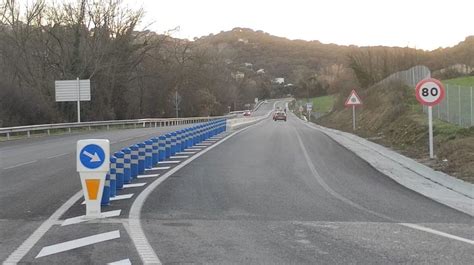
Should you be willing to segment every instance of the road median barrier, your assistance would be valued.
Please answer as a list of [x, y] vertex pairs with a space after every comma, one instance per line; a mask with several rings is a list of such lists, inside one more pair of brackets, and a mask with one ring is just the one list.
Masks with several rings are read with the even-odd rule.
[[122, 149], [122, 150], [113, 154], [110, 158], [110, 169], [106, 176], [105, 184], [102, 191], [101, 205], [105, 207], [111, 205], [113, 200], [109, 199], [117, 196], [119, 191], [123, 189], [126, 184], [130, 184], [137, 179], [139, 175], [143, 175], [147, 169], [153, 169], [159, 162], [169, 160], [172, 156], [207, 140], [226, 131], [228, 127], [228, 120], [224, 118], [220, 118], [169, 133], [157, 136], [143, 142], [138, 143]]

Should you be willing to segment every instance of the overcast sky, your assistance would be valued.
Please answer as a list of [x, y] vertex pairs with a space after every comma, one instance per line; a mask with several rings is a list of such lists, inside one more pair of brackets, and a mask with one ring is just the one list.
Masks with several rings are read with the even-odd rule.
[[463, 40], [469, 35], [474, 35], [474, 0], [450, 0], [446, 1], [432, 0], [299, 0], [239, 0], [235, 1], [217, 0], [125, 0], [130, 7], [144, 7], [146, 12], [144, 24], [153, 23], [147, 28], [160, 33], [179, 26], [181, 30], [172, 36], [190, 39], [222, 31], [230, 30], [235, 27], [246, 27], [267, 32], [273, 35], [285, 37], [292, 39], [318, 40], [324, 43], [349, 44], [364, 46], [368, 45], [407, 46], [430, 50], [440, 47], [452, 46]]

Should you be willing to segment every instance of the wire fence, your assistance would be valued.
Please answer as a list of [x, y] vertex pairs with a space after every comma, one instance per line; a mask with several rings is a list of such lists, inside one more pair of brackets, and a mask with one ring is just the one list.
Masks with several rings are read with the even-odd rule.
[[[473, 87], [460, 86], [456, 85], [445, 84], [445, 91], [446, 89], [445, 97], [441, 102], [441, 103], [433, 107], [433, 117], [442, 120], [464, 127], [469, 127], [474, 126], [473, 92]], [[392, 81], [400, 81], [404, 84], [414, 88], [419, 81], [431, 77], [431, 72], [427, 66], [416, 66], [407, 70], [398, 72], [393, 74], [378, 83], [381, 84], [385, 84]], [[428, 109], [425, 105], [422, 112], [427, 113]]]

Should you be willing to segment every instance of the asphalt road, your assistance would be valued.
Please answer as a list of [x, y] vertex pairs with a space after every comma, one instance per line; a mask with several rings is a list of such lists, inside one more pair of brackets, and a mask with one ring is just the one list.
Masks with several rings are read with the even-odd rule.
[[[407, 263], [470, 264], [474, 258], [473, 245], [459, 240], [456, 236], [472, 241], [474, 235], [473, 218], [424, 197], [399, 185], [323, 134], [308, 127], [291, 114], [287, 122], [274, 122], [269, 118], [236, 134], [195, 159], [172, 175], [151, 192], [142, 209], [141, 222], [146, 237], [163, 264], [199, 263], [224, 264], [383, 264]], [[0, 207], [0, 260], [4, 260], [15, 249], [46, 219], [80, 188], [74, 160], [75, 141], [87, 138], [107, 138], [111, 140], [113, 151], [175, 128], [169, 128], [126, 130], [47, 137], [4, 143], [0, 143], [1, 166]], [[139, 181], [147, 184], [142, 188], [131, 188], [123, 193], [136, 193], [132, 199], [115, 202], [105, 210], [122, 210], [120, 217], [68, 226], [53, 225], [21, 260], [26, 263], [57, 264], [102, 264], [127, 258], [138, 265], [141, 260], [130, 238], [128, 214], [135, 198], [156, 179], [148, 178]], [[112, 230], [120, 231], [121, 238], [36, 259], [43, 247]], [[62, 216], [60, 220], [85, 214], [79, 200]], [[275, 101], [270, 101], [251, 115], [256, 116], [267, 114]], [[152, 170], [146, 174], [168, 172]]]
[[473, 245], [453, 239], [404, 226], [398, 223], [414, 224], [473, 240], [473, 218], [424, 197], [401, 186], [372, 168], [365, 162], [324, 135], [303, 125], [296, 117], [290, 116], [288, 122], [274, 122], [269, 119], [236, 135], [197, 159], [164, 182], [150, 196], [143, 207], [142, 222], [146, 235], [158, 256], [164, 264], [196, 263], [231, 264], [385, 264], [411, 263], [450, 264], [471, 264], [474, 259]]
[[[110, 139], [112, 152], [117, 151], [122, 148], [164, 133], [170, 132], [189, 125], [155, 128], [146, 128], [90, 132], [39, 137], [4, 142], [0, 142], [0, 261], [4, 260], [42, 224], [50, 216], [74, 194], [81, 189], [78, 173], [76, 171], [75, 151], [77, 141], [83, 139]], [[265, 114], [273, 107], [269, 104], [264, 104], [253, 114], [257, 116]], [[80, 207], [80, 209], [71, 213], [82, 212], [84, 208]]]

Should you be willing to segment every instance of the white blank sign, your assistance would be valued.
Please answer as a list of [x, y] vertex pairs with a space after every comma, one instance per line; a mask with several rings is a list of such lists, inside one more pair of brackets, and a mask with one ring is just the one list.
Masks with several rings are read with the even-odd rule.
[[[55, 94], [56, 102], [67, 101], [77, 101], [80, 93], [80, 101], [91, 101], [90, 84], [90, 80], [88, 79], [86, 80], [59, 80], [55, 81]], [[80, 86], [80, 92], [78, 91]]]

